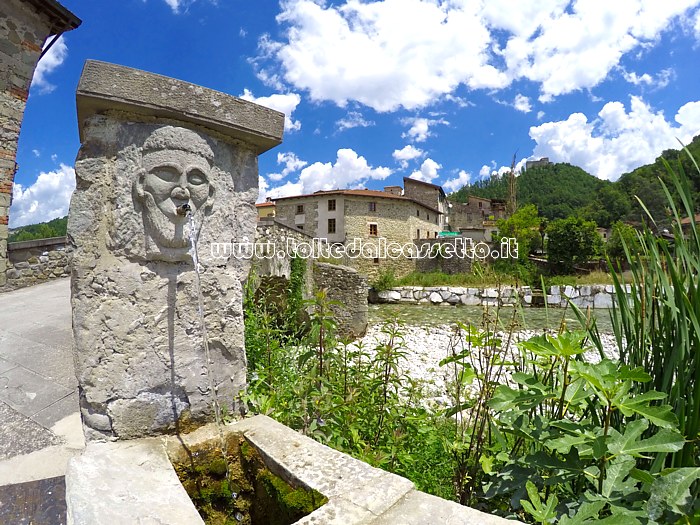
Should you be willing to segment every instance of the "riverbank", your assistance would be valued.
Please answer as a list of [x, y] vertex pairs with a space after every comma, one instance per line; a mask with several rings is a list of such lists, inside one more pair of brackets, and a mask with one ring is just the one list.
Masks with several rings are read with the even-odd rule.
[[[540, 293], [529, 286], [515, 287], [509, 286], [485, 288], [438, 286], [429, 287], [413, 286], [396, 287], [376, 292], [370, 290], [369, 299], [370, 303], [393, 303], [478, 306], [510, 306], [519, 305], [524, 307], [542, 306], [546, 303], [548, 307], [565, 308], [570, 302], [580, 308], [612, 309], [615, 299], [614, 285], [596, 284], [598, 285], [584, 285], [550, 286]], [[631, 287], [627, 284], [627, 293]]]
[[[403, 351], [407, 358], [400, 363], [406, 375], [422, 384], [425, 394], [423, 401], [432, 408], [446, 408], [450, 403], [447, 388], [451, 383], [449, 367], [440, 367], [440, 361], [449, 355], [451, 347], [460, 348], [464, 340], [464, 333], [459, 336], [455, 331], [454, 325], [423, 326], [407, 325], [401, 328], [403, 339]], [[369, 327], [365, 336], [360, 340], [363, 346], [371, 351], [379, 345], [388, 341], [388, 335], [382, 332], [382, 324], [374, 324]], [[524, 330], [513, 333], [510, 346], [505, 350], [510, 355], [518, 351], [515, 344], [546, 332], [554, 334], [556, 330]], [[614, 336], [610, 333], [603, 333], [601, 336], [607, 357], [617, 358], [617, 348]], [[586, 353], [587, 360], [595, 362], [600, 359], [596, 351], [591, 350]], [[503, 344], [507, 345], [505, 335]]]

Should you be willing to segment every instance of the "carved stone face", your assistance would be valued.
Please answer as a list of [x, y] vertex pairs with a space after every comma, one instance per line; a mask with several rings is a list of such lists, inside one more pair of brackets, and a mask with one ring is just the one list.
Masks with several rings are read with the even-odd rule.
[[[191, 260], [188, 253], [190, 246], [190, 224], [188, 215], [178, 208], [187, 205], [198, 229], [204, 216], [212, 206], [213, 188], [210, 182], [211, 165], [205, 154], [211, 151], [198, 135], [188, 130], [169, 127], [165, 131], [157, 130], [146, 142], [145, 148], [150, 142], [168, 147], [168, 149], [145, 150], [143, 156], [142, 168], [135, 183], [135, 198], [140, 202], [142, 211], [146, 236], [146, 255], [148, 259], [174, 262]], [[164, 134], [167, 140], [157, 140]]]

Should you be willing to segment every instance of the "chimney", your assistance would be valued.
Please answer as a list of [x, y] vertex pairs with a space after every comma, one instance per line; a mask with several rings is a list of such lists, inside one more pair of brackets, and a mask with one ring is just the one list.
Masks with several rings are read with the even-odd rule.
[[387, 186], [385, 187], [384, 188], [384, 192], [400, 196], [402, 195], [403, 191], [401, 186]]

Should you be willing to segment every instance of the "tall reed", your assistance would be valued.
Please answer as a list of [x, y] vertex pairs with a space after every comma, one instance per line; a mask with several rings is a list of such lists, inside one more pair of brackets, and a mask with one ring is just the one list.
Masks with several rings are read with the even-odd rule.
[[[640, 384], [643, 390], [655, 390], [665, 393], [680, 422], [680, 430], [688, 441], [683, 449], [665, 458], [659, 458], [652, 467], [652, 471], [659, 471], [665, 467], [687, 467], [700, 465], [699, 453], [700, 411], [700, 231], [694, 219], [695, 213], [691, 191], [680, 161], [676, 170], [664, 161], [670, 180], [670, 187], [660, 180], [667, 199], [668, 210], [673, 219], [672, 240], [660, 239], [647, 225], [638, 235], [641, 248], [639, 253], [632, 253], [627, 245], [623, 246], [631, 269], [631, 282], [626, 282], [621, 276], [621, 270], [608, 261], [615, 287], [616, 305], [611, 314], [613, 326], [621, 361], [633, 367], [642, 366], [653, 378], [651, 382]], [[685, 217], [691, 218], [685, 232], [680, 221]], [[598, 334], [592, 333], [591, 340], [602, 348]], [[639, 199], [652, 224], [656, 226], [641, 199]], [[698, 164], [686, 149], [698, 170]]]

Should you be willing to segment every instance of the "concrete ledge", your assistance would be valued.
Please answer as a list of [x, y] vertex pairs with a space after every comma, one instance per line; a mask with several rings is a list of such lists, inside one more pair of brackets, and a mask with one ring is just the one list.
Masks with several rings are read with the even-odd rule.
[[[502, 525], [519, 523], [490, 515], [417, 491], [409, 480], [376, 468], [312, 440], [264, 416], [255, 417], [225, 426], [224, 433], [240, 433], [257, 449], [272, 472], [298, 486], [315, 489], [328, 498], [327, 503], [301, 520], [297, 524], [349, 525], [443, 524], [448, 525]], [[66, 475], [66, 496], [69, 525], [130, 525], [134, 523], [145, 523], [177, 525], [196, 525], [202, 522], [177, 477], [169, 458], [180, 458], [186, 449], [203, 443], [219, 441], [219, 431], [213, 423], [187, 435], [107, 443], [90, 443], [80, 458], [72, 460]]]
[[183, 81], [110, 63], [88, 60], [85, 64], [76, 93], [79, 131], [83, 143], [83, 124], [90, 116], [111, 111], [123, 111], [147, 117], [170, 118], [216, 131], [228, 137], [240, 140], [254, 146], [258, 155], [281, 143], [284, 126], [284, 114], [239, 98]]
[[161, 440], [154, 438], [122, 442], [90, 443], [80, 457], [71, 460], [66, 475], [67, 524], [72, 525], [129, 525], [138, 524], [205, 525], [174, 471]]
[[57, 237], [14, 242], [7, 243], [7, 250], [10, 251], [42, 247], [52, 247], [58, 245], [67, 245], [67, 237], [63, 236], [64, 237]]

